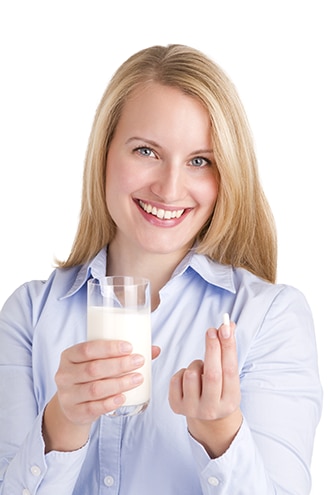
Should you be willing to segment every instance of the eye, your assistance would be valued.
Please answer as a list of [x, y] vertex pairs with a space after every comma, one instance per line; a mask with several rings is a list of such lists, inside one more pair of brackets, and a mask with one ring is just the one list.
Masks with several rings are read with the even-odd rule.
[[190, 163], [191, 163], [191, 165], [197, 168], [203, 167], [207, 165], [211, 165], [211, 161], [208, 159], [201, 157], [196, 157], [192, 159]]
[[153, 150], [150, 148], [146, 146], [139, 146], [134, 149], [134, 152], [136, 152], [142, 156], [147, 157], [153, 157], [155, 158], [156, 156]]

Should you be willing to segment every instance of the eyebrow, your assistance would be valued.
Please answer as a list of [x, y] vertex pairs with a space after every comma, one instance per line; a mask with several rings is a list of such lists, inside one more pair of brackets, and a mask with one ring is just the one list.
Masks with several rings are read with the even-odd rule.
[[[139, 136], [133, 136], [127, 140], [125, 144], [128, 144], [133, 141], [139, 141], [144, 142], [156, 147], [161, 148], [163, 147], [156, 142], [147, 138], [137, 137]], [[209, 154], [213, 154], [214, 153], [213, 149], [199, 149], [192, 152], [191, 155], [196, 155], [205, 153]]]
[[150, 144], [156, 147], [161, 147], [158, 143], [152, 140], [141, 137], [135, 136], [128, 139], [125, 144], [129, 144], [132, 141], [142, 141]]

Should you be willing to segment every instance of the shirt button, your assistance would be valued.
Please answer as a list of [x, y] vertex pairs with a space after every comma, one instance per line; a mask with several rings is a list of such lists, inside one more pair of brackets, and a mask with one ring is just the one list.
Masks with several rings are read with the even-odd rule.
[[212, 486], [218, 486], [219, 484], [219, 480], [215, 477], [212, 476], [208, 478], [208, 483]]
[[27, 489], [23, 489], [22, 494], [23, 495], [31, 495], [29, 490]]
[[113, 486], [114, 482], [114, 478], [111, 476], [109, 475], [104, 478], [104, 484], [108, 487], [109, 487]]
[[41, 472], [41, 470], [39, 466], [35, 465], [33, 465], [30, 470], [33, 475], [37, 477], [40, 476]]

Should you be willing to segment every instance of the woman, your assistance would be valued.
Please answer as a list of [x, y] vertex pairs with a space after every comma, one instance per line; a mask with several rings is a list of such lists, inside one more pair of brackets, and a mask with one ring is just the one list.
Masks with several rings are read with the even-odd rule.
[[[0, 494], [94, 494], [98, 493], [180, 495], [214, 494], [308, 494], [310, 490], [310, 466], [315, 429], [320, 417], [322, 393], [319, 381], [313, 324], [310, 310], [302, 294], [292, 287], [276, 284], [276, 239], [272, 216], [259, 181], [249, 126], [235, 89], [222, 70], [200, 52], [182, 45], [146, 48], [128, 59], [114, 75], [98, 107], [87, 150], [80, 221], [70, 257], [52, 273], [47, 282], [35, 281], [20, 287], [5, 304], [0, 319], [1, 358], [1, 451]], [[86, 341], [86, 285], [89, 278], [120, 274], [149, 277], [152, 291], [153, 365], [152, 401], [144, 413], [128, 418], [110, 418], [104, 414], [125, 403], [125, 392], [141, 384], [142, 357], [133, 353], [130, 343], [114, 341]], [[220, 325], [225, 312], [231, 314], [231, 325]]]

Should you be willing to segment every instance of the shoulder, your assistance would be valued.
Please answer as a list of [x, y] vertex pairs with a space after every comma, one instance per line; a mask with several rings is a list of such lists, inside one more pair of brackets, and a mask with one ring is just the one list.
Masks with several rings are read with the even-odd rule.
[[265, 280], [245, 269], [219, 263], [202, 254], [194, 254], [190, 257], [188, 265], [196, 275], [203, 279], [205, 283], [211, 286], [216, 287], [222, 292], [226, 292], [229, 297], [236, 301], [235, 306], [257, 306], [259, 315], [263, 311], [267, 311], [273, 304], [284, 309], [288, 306], [296, 304], [303, 307], [307, 310], [308, 304], [303, 293], [298, 289], [290, 285], [274, 283]]
[[280, 283], [271, 283], [257, 276], [243, 268], [237, 268], [227, 265], [223, 265], [211, 260], [204, 256], [200, 255], [194, 259], [192, 266], [198, 267], [199, 274], [209, 283], [220, 288], [222, 300], [228, 301], [228, 309], [234, 321], [241, 322], [257, 331], [264, 326], [266, 322], [271, 324], [275, 320], [279, 322], [284, 320], [293, 326], [302, 325], [313, 328], [312, 316], [309, 304], [304, 294], [297, 288], [291, 285]]
[[30, 320], [32, 325], [36, 321], [46, 302], [50, 298], [55, 301], [65, 296], [72, 286], [77, 277], [80, 267], [76, 267], [66, 270], [57, 268], [52, 272], [47, 280], [33, 280], [26, 282], [20, 286], [12, 293], [4, 304], [1, 313], [1, 319], [8, 318], [12, 318], [14, 314], [16, 319], [22, 318]]
[[308, 304], [305, 295], [297, 288], [291, 285], [280, 283], [271, 283], [258, 277], [246, 270], [241, 268], [233, 268], [233, 276], [236, 293], [245, 293], [247, 297], [265, 302], [266, 306], [268, 301], [269, 306], [276, 305], [284, 311], [290, 306], [295, 305], [308, 309]]
[[[236, 289], [235, 302], [233, 306], [233, 320], [237, 322], [237, 332], [240, 340], [244, 341], [248, 348], [254, 341], [253, 348], [264, 355], [272, 353], [277, 349], [283, 353], [289, 351], [297, 355], [300, 353], [303, 359], [309, 359], [314, 356], [312, 351], [315, 347], [315, 336], [313, 316], [308, 302], [304, 294], [296, 287], [285, 284], [273, 284], [263, 280], [243, 269], [234, 270], [235, 285]], [[258, 354], [252, 358], [258, 359]]]

